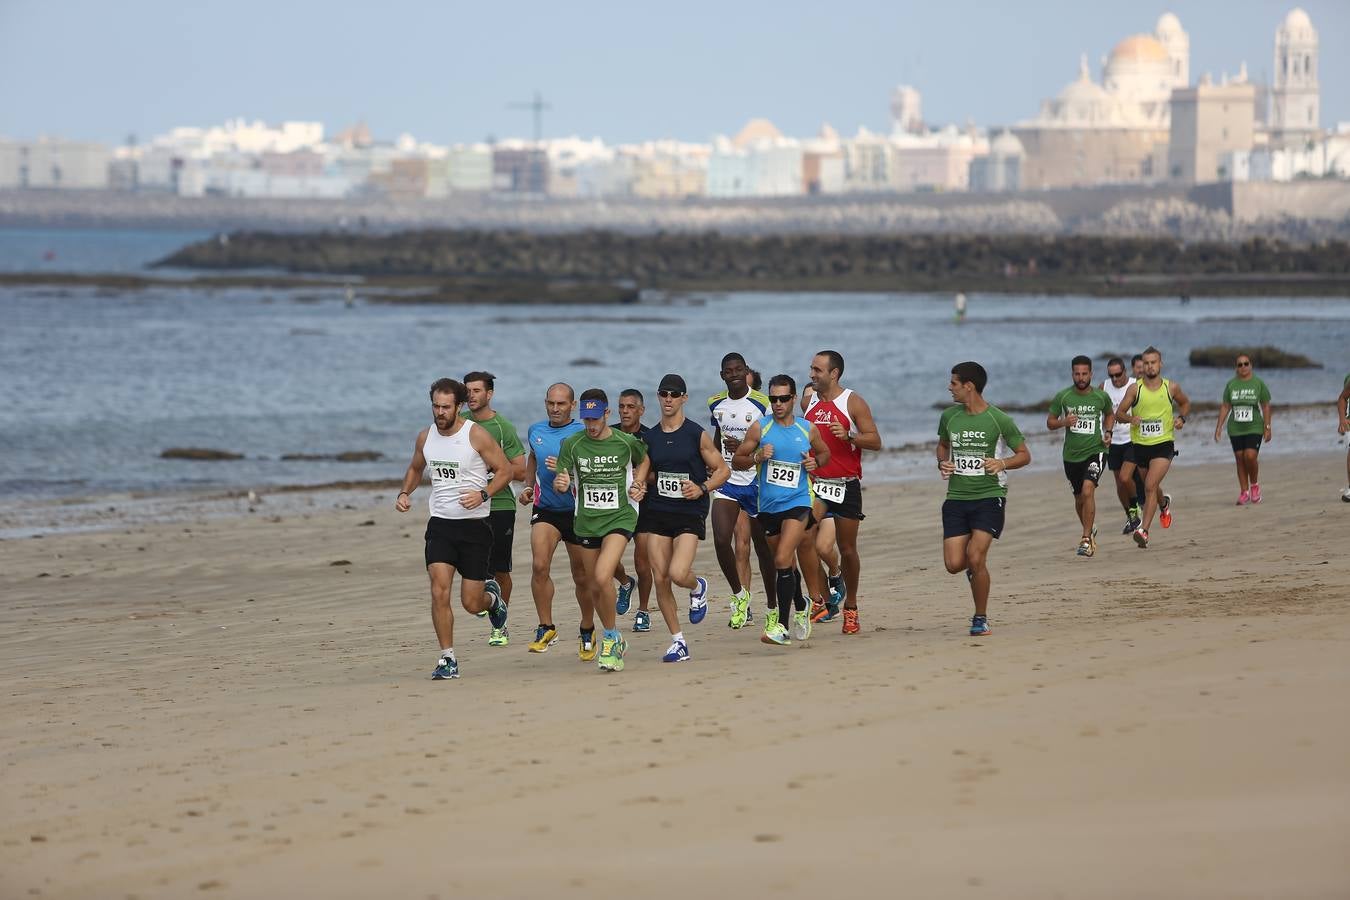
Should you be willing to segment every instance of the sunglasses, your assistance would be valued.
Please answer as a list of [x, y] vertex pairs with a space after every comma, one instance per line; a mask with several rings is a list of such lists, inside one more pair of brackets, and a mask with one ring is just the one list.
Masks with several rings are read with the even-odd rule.
[[658, 396], [661, 398], [678, 398], [684, 396], [684, 393], [679, 391], [662, 390], [658, 390]]
[[1252, 365], [1250, 361], [1243, 362], [1238, 362], [1236, 367], [1249, 367]]
[[772, 403], [788, 403], [792, 401], [794, 395], [790, 394], [786, 395], [770, 395], [769, 398]]
[[1112, 379], [1124, 377], [1126, 372], [1122, 371], [1112, 372], [1108, 372], [1108, 374]]

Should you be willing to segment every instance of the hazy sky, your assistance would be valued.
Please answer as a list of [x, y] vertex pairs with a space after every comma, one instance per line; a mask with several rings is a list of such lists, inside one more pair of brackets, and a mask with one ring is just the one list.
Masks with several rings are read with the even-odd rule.
[[[1262, 0], [1176, 0], [1168, 4], [1048, 0], [787, 2], [708, 0], [656, 3], [544, 2], [334, 2], [239, 0], [215, 4], [170, 0], [0, 0], [0, 135], [29, 138], [42, 134], [120, 142], [132, 133], [144, 140], [175, 125], [209, 125], [232, 117], [319, 120], [332, 132], [363, 117], [380, 139], [406, 132], [439, 143], [530, 134], [530, 113], [506, 108], [540, 89], [554, 108], [544, 117], [545, 136], [600, 136], [612, 143], [667, 136], [692, 141], [735, 132], [748, 117], [767, 116], [789, 135], [806, 136], [827, 120], [842, 133], [888, 127], [888, 95], [894, 84], [911, 83], [922, 91], [926, 121], [1006, 124], [1035, 115], [1041, 103], [1076, 76], [1080, 53], [1086, 52], [1098, 79], [1100, 59], [1128, 34], [1152, 31], [1158, 15], [1171, 8], [1191, 37], [1191, 77], [1236, 71], [1244, 59], [1254, 79], [1273, 69], [1273, 32], [1292, 4]], [[1321, 36], [1322, 125], [1350, 120], [1350, 0], [1307, 0], [1303, 5]]]

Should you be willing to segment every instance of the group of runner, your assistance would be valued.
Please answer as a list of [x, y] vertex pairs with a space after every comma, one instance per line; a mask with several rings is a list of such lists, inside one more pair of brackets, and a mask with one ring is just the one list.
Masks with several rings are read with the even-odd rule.
[[[425, 556], [431, 586], [433, 623], [441, 648], [433, 678], [458, 678], [449, 590], [458, 572], [464, 609], [491, 619], [490, 645], [507, 645], [515, 503], [530, 506], [531, 592], [539, 621], [528, 651], [543, 654], [558, 642], [551, 566], [559, 544], [565, 545], [580, 614], [578, 656], [606, 671], [622, 671], [628, 643], [617, 626], [638, 593], [633, 631], [649, 631], [652, 591], [671, 639], [662, 661], [674, 663], [692, 658], [674, 590], [688, 591], [688, 623], [699, 624], [708, 613], [709, 579], [696, 570], [697, 547], [711, 518], [718, 565], [731, 590], [728, 626], [737, 630], [753, 623], [749, 555], [756, 555], [764, 598], [762, 642], [782, 647], [809, 638], [814, 625], [841, 617], [843, 635], [860, 632], [858, 531], [862, 520], [862, 450], [881, 450], [881, 440], [866, 401], [841, 383], [845, 359], [835, 350], [815, 354], [803, 389], [786, 373], [771, 377], [764, 394], [741, 353], [727, 353], [721, 364], [722, 391], [708, 399], [710, 431], [687, 417], [688, 389], [682, 375], [666, 374], [657, 388], [659, 423], [644, 425], [645, 399], [636, 387], [621, 391], [614, 411], [605, 390], [554, 383], [544, 395], [546, 418], [531, 425], [522, 445], [512, 424], [492, 408], [494, 380], [489, 372], [468, 372], [463, 382], [443, 378], [431, 386], [434, 425], [419, 433], [396, 505], [403, 512], [429, 469], [431, 486]], [[1054, 396], [1046, 421], [1051, 430], [1064, 429], [1063, 461], [1082, 531], [1076, 554], [1089, 558], [1097, 553], [1095, 491], [1103, 472], [1112, 471], [1127, 535], [1146, 549], [1155, 515], [1165, 529], [1173, 523], [1172, 501], [1162, 487], [1192, 405], [1178, 384], [1162, 376], [1162, 353], [1150, 346], [1126, 365], [1120, 356], [1107, 360], [1106, 379], [1097, 384], [1087, 355], [1071, 360], [1072, 385]], [[948, 493], [942, 508], [944, 565], [950, 573], [966, 573], [974, 606], [970, 635], [990, 635], [988, 552], [1005, 527], [1007, 472], [1031, 463], [1025, 437], [1008, 415], [983, 399], [988, 373], [975, 361], [954, 365], [948, 387], [954, 403], [940, 414], [936, 457]], [[1243, 505], [1262, 501], [1256, 460], [1262, 440], [1270, 440], [1270, 394], [1243, 353], [1223, 394], [1215, 440], [1226, 425], [1233, 446]], [[1348, 430], [1349, 375], [1338, 403], [1341, 432]], [[622, 564], [628, 543], [634, 543], [632, 574]], [[515, 498], [507, 487], [514, 481], [526, 484]]]
[[[862, 515], [861, 451], [881, 449], [881, 439], [864, 398], [840, 384], [845, 362], [837, 351], [821, 351], [810, 363], [810, 389], [799, 393], [795, 380], [784, 374], [769, 378], [767, 395], [750, 385], [756, 377], [740, 353], [728, 353], [721, 363], [725, 389], [708, 399], [709, 430], [687, 417], [688, 387], [680, 374], [666, 374], [657, 388], [660, 422], [644, 426], [645, 398], [637, 388], [623, 390], [613, 411], [606, 391], [554, 383], [544, 394], [546, 418], [531, 425], [522, 445], [511, 422], [491, 407], [495, 384], [490, 372], [469, 372], [462, 382], [443, 378], [430, 387], [434, 424], [419, 433], [395, 508], [404, 513], [427, 473], [431, 484], [424, 556], [431, 585], [433, 625], [441, 647], [433, 679], [458, 678], [450, 594], [455, 574], [460, 577], [462, 607], [491, 620], [490, 646], [507, 645], [515, 503], [530, 506], [531, 592], [539, 621], [528, 651], [543, 654], [558, 642], [551, 566], [559, 544], [566, 546], [580, 617], [578, 656], [606, 671], [622, 671], [628, 645], [617, 624], [638, 594], [633, 631], [649, 631], [652, 592], [672, 641], [662, 659], [675, 664], [691, 657], [674, 588], [689, 592], [688, 622], [697, 625], [708, 613], [708, 579], [696, 571], [697, 548], [711, 516], [719, 566], [731, 589], [728, 626], [739, 630], [752, 622], [749, 553], [755, 553], [766, 598], [762, 642], [779, 646], [809, 637], [814, 624], [842, 618], [842, 633], [859, 634], [857, 537]], [[628, 543], [634, 543], [633, 573], [622, 566]], [[507, 487], [512, 481], [526, 484], [516, 497]]]

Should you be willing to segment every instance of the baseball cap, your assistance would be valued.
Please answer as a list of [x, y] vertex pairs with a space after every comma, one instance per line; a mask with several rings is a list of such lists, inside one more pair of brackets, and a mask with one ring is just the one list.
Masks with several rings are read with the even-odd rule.
[[686, 384], [683, 378], [677, 374], [672, 373], [668, 373], [661, 379], [658, 390], [669, 391], [675, 391], [681, 394], [687, 393], [687, 389]]
[[581, 401], [579, 415], [583, 419], [598, 419], [603, 418], [607, 415], [608, 407], [606, 402], [597, 398], [592, 398]]

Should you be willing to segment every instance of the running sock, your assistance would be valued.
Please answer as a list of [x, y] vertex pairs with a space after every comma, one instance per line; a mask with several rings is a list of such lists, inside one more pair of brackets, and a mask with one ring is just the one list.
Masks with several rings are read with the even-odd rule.
[[441, 651], [438, 657], [438, 662], [442, 659], [455, 659], [454, 648], [446, 648]]
[[683, 632], [681, 631], [672, 635], [672, 642], [684, 642]]
[[620, 632], [616, 629], [605, 629], [603, 633], [605, 639], [610, 640], [617, 641], [621, 639]]
[[780, 624], [786, 626], [790, 619], [790, 613], [792, 608], [793, 598], [796, 591], [795, 569], [778, 569], [776, 576], [776, 587], [777, 603]]

